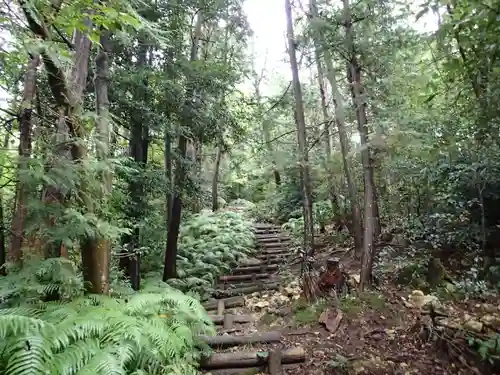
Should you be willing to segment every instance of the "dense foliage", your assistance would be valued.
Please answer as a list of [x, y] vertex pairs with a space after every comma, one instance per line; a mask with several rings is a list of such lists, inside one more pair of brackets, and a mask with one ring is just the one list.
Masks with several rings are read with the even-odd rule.
[[[211, 291], [219, 276], [226, 274], [241, 261], [252, 255], [255, 251], [255, 236], [251, 228], [252, 223], [239, 213], [228, 211], [214, 213], [208, 212], [192, 215], [182, 227], [179, 239], [178, 270], [178, 278], [168, 280], [169, 284], [181, 290], [194, 292], [203, 296]], [[158, 275], [153, 272], [149, 276], [145, 288], [149, 290], [156, 282]], [[156, 265], [162, 266], [161, 262]]]
[[[0, 50], [0, 86], [7, 99], [0, 104], [0, 265], [2, 370], [7, 374], [41, 371], [67, 373], [190, 373], [197, 354], [194, 335], [212, 329], [195, 297], [206, 298], [218, 276], [253, 252], [254, 241], [247, 215], [224, 210], [227, 202], [251, 213], [256, 220], [283, 224], [309, 247], [320, 231], [340, 241], [348, 228], [361, 264], [361, 288], [370, 287], [373, 259], [376, 272], [392, 261], [430, 287], [423, 276], [432, 260], [439, 259], [455, 271], [455, 287], [469, 295], [496, 296], [500, 280], [498, 260], [500, 209], [500, 114], [496, 102], [500, 88], [498, 0], [483, 2], [471, 0], [409, 2], [362, 0], [354, 3], [311, 0], [307, 7], [286, 1], [288, 67], [280, 63], [272, 70], [260, 55], [269, 35], [254, 24], [252, 32], [241, 0], [212, 1], [66, 1], [8, 1], [1, 4], [0, 29], [6, 38]], [[394, 235], [402, 237], [403, 251], [378, 251], [378, 243]], [[422, 29], [422, 16], [434, 26]], [[292, 68], [292, 83], [283, 71]]]
[[192, 334], [213, 333], [214, 329], [210, 320], [198, 301], [173, 289], [165, 288], [163, 294], [153, 294], [143, 293], [124, 299], [111, 298], [103, 296], [83, 297], [66, 304], [55, 303], [31, 304], [13, 308], [0, 310], [1, 344], [0, 371], [4, 374], [48, 373], [63, 374], [197, 374], [197, 361], [201, 354], [208, 351]]

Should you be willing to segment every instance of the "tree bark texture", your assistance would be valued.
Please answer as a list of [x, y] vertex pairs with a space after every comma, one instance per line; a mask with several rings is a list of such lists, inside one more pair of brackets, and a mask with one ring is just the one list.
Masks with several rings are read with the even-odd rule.
[[19, 144], [18, 161], [18, 173], [14, 211], [11, 226], [11, 233], [8, 254], [8, 261], [19, 265], [22, 261], [22, 245], [24, 237], [25, 218], [27, 213], [27, 206], [28, 192], [27, 187], [21, 176], [26, 173], [29, 167], [29, 160], [31, 156], [32, 149], [33, 111], [36, 92], [36, 82], [37, 70], [41, 60], [39, 55], [32, 57], [28, 63], [28, 67], [24, 79], [24, 87], [23, 98], [19, 115], [20, 140]]
[[299, 154], [300, 159], [299, 163], [302, 176], [303, 186], [303, 193], [304, 221], [306, 225], [305, 232], [306, 243], [304, 244], [307, 250], [311, 255], [314, 251], [314, 226], [312, 210], [312, 191], [308, 157], [306, 128], [302, 93], [298, 69], [298, 65], [296, 57], [296, 44], [294, 35], [291, 6], [290, 0], [285, 0], [285, 8], [287, 20], [287, 29], [288, 49], [292, 74], [292, 85], [294, 90], [296, 123]]
[[349, 55], [350, 60], [347, 65], [347, 75], [351, 89], [351, 94], [356, 113], [357, 122], [361, 145], [361, 157], [363, 169], [364, 191], [364, 225], [362, 263], [361, 268], [360, 291], [365, 288], [371, 286], [374, 242], [377, 224], [376, 211], [375, 192], [373, 168], [371, 162], [366, 112], [366, 103], [361, 85], [361, 71], [354, 42], [354, 34], [350, 10], [349, 0], [343, 0], [344, 11], [345, 39], [346, 49]]
[[212, 211], [215, 212], [219, 209], [218, 198], [218, 183], [220, 168], [222, 157], [223, 152], [222, 151], [222, 146], [219, 146], [217, 149], [216, 159], [215, 163], [215, 167], [212, 184]]

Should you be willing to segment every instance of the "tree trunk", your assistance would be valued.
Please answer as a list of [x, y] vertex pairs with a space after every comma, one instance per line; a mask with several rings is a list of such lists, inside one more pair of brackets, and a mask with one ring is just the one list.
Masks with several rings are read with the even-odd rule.
[[[363, 245], [363, 231], [361, 221], [361, 217], [360, 208], [357, 199], [357, 188], [352, 173], [352, 168], [349, 159], [349, 142], [346, 131], [345, 120], [344, 105], [342, 95], [338, 87], [337, 82], [336, 72], [334, 68], [332, 58], [329, 52], [327, 45], [317, 30], [314, 37], [318, 39], [323, 50], [324, 59], [327, 70], [327, 77], [332, 89], [335, 112], [335, 118], [339, 135], [344, 171], [348, 188], [351, 207], [352, 224], [349, 229], [354, 238], [356, 256], [359, 258], [361, 256]], [[311, 0], [310, 8], [313, 18], [319, 18], [315, 0]]]
[[331, 160], [331, 156], [330, 125], [332, 122], [328, 115], [326, 104], [326, 97], [324, 85], [324, 74], [319, 51], [319, 46], [317, 42], [315, 42], [315, 55], [318, 77], [318, 85], [320, 93], [324, 127], [324, 133], [323, 133], [325, 153], [324, 158], [324, 168], [327, 175], [328, 181], [329, 194], [332, 206], [333, 212], [339, 215], [339, 205], [338, 198], [335, 192], [333, 173], [330, 167]]
[[360, 136], [364, 186], [364, 224], [363, 247], [360, 284], [359, 286], [360, 290], [371, 286], [374, 241], [377, 230], [377, 225], [375, 203], [375, 193], [373, 169], [369, 144], [366, 111], [366, 103], [363, 97], [363, 91], [361, 87], [361, 71], [354, 43], [354, 34], [351, 18], [349, 0], [343, 0], [344, 12], [344, 21], [346, 36], [345, 43], [347, 52], [350, 58], [347, 68], [347, 75], [351, 89], [351, 94], [356, 113], [358, 129]]
[[[276, 160], [275, 161], [273, 146], [271, 141], [269, 123], [267, 119], [263, 118], [264, 114], [260, 114], [260, 109], [259, 111], [259, 116], [261, 116], [263, 136], [263, 140], [270, 157], [272, 158], [273, 173], [274, 181], [278, 188], [281, 184], [281, 178], [279, 170], [277, 169]], [[256, 79], [254, 83], [256, 101], [258, 106], [262, 105], [261, 104], [260, 83], [262, 79], [262, 74], [261, 77]]]
[[[188, 141], [186, 137], [181, 131], [179, 136], [178, 145], [178, 153], [179, 161], [176, 166], [174, 176], [174, 194], [172, 204], [172, 214], [168, 230], [167, 239], [167, 245], [165, 251], [165, 257], [163, 277], [163, 281], [177, 277], [177, 270], [176, 266], [178, 239], [182, 210], [182, 190], [184, 186], [186, 171], [184, 160], [186, 156]], [[192, 123], [191, 107], [192, 103], [192, 99], [195, 93], [195, 82], [189, 82], [186, 94], [186, 98], [181, 119], [183, 127], [189, 127]], [[196, 23], [192, 40], [190, 56], [190, 62], [193, 63], [198, 59], [199, 46], [203, 21], [202, 13], [198, 13], [198, 17]]]
[[[6, 274], [5, 264], [7, 259], [7, 254], [6, 239], [7, 241], [6, 231], [7, 229], [5, 223], [3, 200], [3, 194], [0, 190], [0, 275], [5, 276]], [[12, 127], [12, 122], [9, 122], [6, 126], [6, 132], [4, 137], [3, 148], [7, 150], [9, 143], [10, 134]], [[4, 166], [0, 165], [0, 176], [2, 175]]]
[[220, 165], [222, 157], [223, 152], [222, 150], [222, 146], [219, 146], [217, 150], [216, 160], [215, 164], [215, 168], [213, 177], [212, 186], [212, 211], [215, 212], [219, 209], [218, 204], [218, 184]]
[[[128, 186], [130, 198], [128, 210], [128, 215], [134, 222], [138, 222], [143, 218], [145, 201], [144, 192], [144, 174], [147, 163], [149, 144], [149, 133], [147, 125], [144, 120], [143, 111], [137, 110], [131, 115], [129, 149], [129, 154], [136, 164], [141, 173], [130, 177]], [[131, 233], [125, 236], [123, 242], [126, 249], [120, 258], [120, 267], [129, 280], [132, 288], [139, 291], [141, 278], [140, 271], [140, 254], [138, 250], [141, 246], [140, 235], [140, 230], [138, 226], [134, 226]], [[147, 69], [149, 48], [145, 40], [141, 40], [140, 47], [138, 53], [136, 67], [139, 72]], [[147, 90], [148, 82], [144, 77], [139, 88], [135, 94], [137, 102], [142, 103], [147, 103]]]
[[308, 252], [312, 255], [314, 251], [314, 226], [312, 210], [312, 191], [309, 170], [309, 166], [307, 144], [307, 138], [304, 111], [301, 87], [298, 70], [298, 66], [296, 56], [296, 44], [294, 36], [291, 6], [290, 0], [285, 0], [285, 6], [287, 21], [287, 29], [288, 49], [293, 80], [292, 81], [294, 91], [296, 123], [297, 129], [298, 146], [300, 157], [300, 165], [302, 173], [303, 181], [304, 211], [305, 215], [304, 220], [307, 226], [306, 235], [309, 241], [305, 246]]
[[2, 195], [0, 192], [0, 275], [5, 277], [6, 273], [5, 265], [6, 263], [6, 233], [5, 235], [6, 230], [4, 214], [4, 211]]
[[[74, 64], [69, 79], [63, 70], [46, 51], [42, 51], [41, 55], [47, 75], [49, 86], [56, 104], [56, 113], [58, 113], [57, 131], [58, 139], [54, 154], [65, 160], [82, 161], [86, 156], [86, 151], [83, 143], [78, 141], [84, 138], [85, 128], [77, 123], [88, 73], [88, 62], [91, 44], [90, 39], [80, 31], [76, 30], [73, 35], [74, 57]], [[28, 6], [24, 0], [19, 0], [20, 5], [32, 32], [41, 39], [47, 42], [53, 40], [50, 29], [44, 22], [43, 17], [36, 17], [36, 10]], [[47, 206], [56, 205], [64, 205], [67, 192], [54, 185], [45, 186], [42, 196], [43, 205]], [[55, 242], [50, 238], [46, 238], [45, 255], [49, 257], [56, 257], [61, 255], [61, 241]], [[84, 192], [78, 191], [83, 203], [90, 211], [93, 203]], [[46, 218], [46, 224], [50, 227], [55, 226], [56, 218], [53, 214]], [[90, 19], [84, 16], [83, 21], [90, 28], [91, 24]], [[55, 7], [54, 12], [58, 13], [59, 7]], [[81, 185], [80, 190], [85, 189]]]
[[19, 265], [22, 261], [22, 245], [24, 234], [24, 227], [27, 210], [26, 206], [28, 197], [28, 192], [27, 187], [21, 176], [26, 173], [29, 166], [29, 158], [31, 157], [32, 145], [32, 132], [33, 126], [32, 115], [36, 90], [36, 81], [37, 69], [40, 63], [40, 56], [34, 56], [28, 63], [28, 67], [25, 75], [24, 86], [23, 99], [19, 116], [20, 137], [18, 159], [18, 179], [16, 189], [16, 196], [14, 212], [12, 220], [10, 243], [8, 254], [8, 260]]
[[[102, 30], [102, 34], [100, 38], [101, 47], [95, 61], [96, 66], [95, 79], [95, 88], [97, 120], [96, 126], [97, 134], [96, 154], [99, 160], [103, 161], [107, 160], [109, 151], [110, 139], [109, 101], [108, 97], [109, 77], [109, 65], [110, 35], [108, 31]], [[109, 240], [103, 237], [89, 237], [86, 242], [81, 251], [83, 273], [84, 281], [89, 284], [87, 291], [91, 293], [100, 294], [107, 294], [109, 291], [109, 261], [111, 244]], [[103, 193], [100, 199], [101, 203], [105, 206], [108, 195], [111, 191], [111, 172], [105, 171], [102, 176], [103, 188]]]
[[[197, 187], [202, 184], [202, 164], [203, 160], [202, 155], [202, 145], [201, 140], [197, 139], [194, 143], [194, 149], [195, 153], [194, 160], [194, 173], [196, 180]], [[193, 213], [199, 213], [201, 210], [203, 205], [202, 202], [202, 194], [197, 194], [194, 200], [194, 203], [192, 209]]]
[[172, 163], [171, 140], [171, 136], [166, 128], [164, 131], [164, 149], [165, 179], [168, 185], [168, 188], [165, 199], [166, 199], [166, 212], [165, 216], [166, 222], [166, 230], [168, 231], [172, 210]]

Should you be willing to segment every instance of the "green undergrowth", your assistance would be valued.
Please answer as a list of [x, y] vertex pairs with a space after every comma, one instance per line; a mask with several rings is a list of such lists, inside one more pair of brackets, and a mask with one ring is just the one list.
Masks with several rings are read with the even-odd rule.
[[[99, 296], [83, 297], [84, 286], [78, 264], [65, 258], [25, 260], [22, 270], [9, 272], [8, 276], [0, 278], [0, 373], [5, 375], [36, 374], [132, 374], [136, 375], [177, 374], [196, 374], [199, 356], [209, 348], [196, 341], [198, 334], [215, 334], [213, 326], [197, 297], [210, 289], [218, 276], [227, 271], [245, 257], [251, 256], [255, 250], [255, 238], [251, 223], [242, 214], [233, 212], [203, 213], [190, 217], [181, 227], [178, 257], [178, 279], [170, 281], [171, 285], [161, 282], [159, 275], [144, 279], [140, 293], [134, 292], [122, 278], [115, 263], [110, 270], [110, 297]], [[43, 302], [55, 299], [59, 302]]]
[[371, 291], [366, 291], [359, 293], [355, 294], [346, 296], [340, 299], [340, 309], [348, 316], [353, 316], [357, 315], [366, 311], [374, 311], [379, 313], [383, 313], [386, 309], [387, 306], [385, 298], [381, 294]]
[[[214, 213], [210, 212], [203, 212], [193, 216], [181, 226], [178, 249], [178, 258], [177, 262], [178, 278], [169, 280], [170, 285], [183, 291], [204, 295], [209, 292], [220, 275], [228, 272], [242, 260], [254, 254], [256, 242], [251, 222], [242, 215], [244, 214], [228, 211]], [[162, 287], [158, 273], [149, 273], [144, 288]]]
[[316, 324], [321, 314], [328, 308], [337, 306], [347, 317], [353, 317], [366, 311], [374, 311], [380, 313], [386, 312], [386, 302], [383, 296], [374, 292], [362, 292], [362, 293], [346, 296], [336, 300], [332, 298], [322, 298], [312, 305], [302, 298], [294, 302], [292, 306], [292, 310], [294, 323], [298, 326], [307, 326]]
[[0, 373], [7, 375], [44, 374], [137, 374], [197, 374], [197, 359], [209, 349], [195, 338], [199, 334], [214, 334], [214, 328], [205, 311], [197, 300], [167, 286], [162, 294], [140, 293], [125, 299], [98, 296], [82, 297], [68, 303], [56, 303], [28, 304], [15, 308], [0, 309]]
[[321, 313], [325, 311], [332, 303], [326, 299], [321, 299], [312, 305], [302, 298], [300, 298], [292, 304], [292, 310], [294, 323], [298, 326], [306, 326], [311, 325], [317, 323]]

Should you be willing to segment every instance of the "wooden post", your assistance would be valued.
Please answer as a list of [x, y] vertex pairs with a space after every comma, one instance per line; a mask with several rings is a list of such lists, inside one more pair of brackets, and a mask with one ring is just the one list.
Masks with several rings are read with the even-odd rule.
[[233, 327], [234, 319], [234, 315], [232, 314], [227, 313], [224, 315], [223, 328], [226, 329], [232, 329]]
[[223, 300], [219, 300], [217, 306], [217, 315], [223, 315], [225, 308], [225, 301]]
[[269, 352], [269, 357], [268, 368], [269, 374], [274, 375], [281, 375], [283, 372], [281, 362], [282, 364], [282, 357], [280, 348]]

